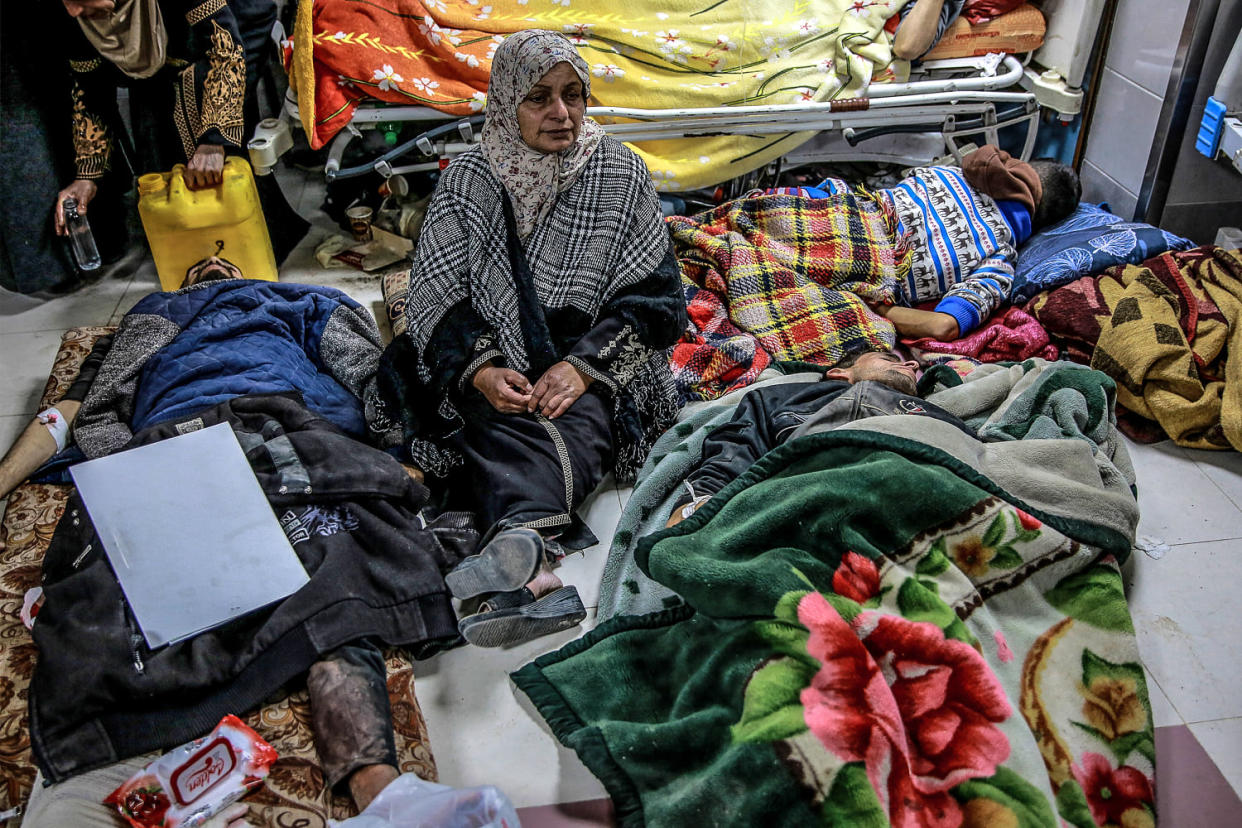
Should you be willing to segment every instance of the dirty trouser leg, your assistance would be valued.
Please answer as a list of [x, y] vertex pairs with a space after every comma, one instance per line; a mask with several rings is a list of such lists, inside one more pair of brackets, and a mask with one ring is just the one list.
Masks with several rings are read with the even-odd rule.
[[398, 767], [383, 656], [376, 646], [368, 642], [357, 642], [341, 647], [310, 667], [307, 680], [315, 745], [321, 761], [326, 781], [340, 793], [349, 794], [344, 785], [353, 772], [367, 765], [386, 764]]

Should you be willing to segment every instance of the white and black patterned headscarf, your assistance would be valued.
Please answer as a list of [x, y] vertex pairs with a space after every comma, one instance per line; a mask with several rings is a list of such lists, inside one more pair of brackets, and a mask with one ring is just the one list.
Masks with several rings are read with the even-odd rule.
[[589, 67], [565, 35], [545, 30], [527, 30], [508, 36], [498, 49], [492, 65], [485, 122], [482, 133], [483, 153], [495, 175], [503, 184], [513, 203], [518, 234], [523, 239], [530, 235], [536, 224], [550, 213], [559, 194], [572, 187], [605, 133], [593, 120], [585, 118], [574, 145], [558, 153], [544, 153], [529, 147], [521, 137], [518, 121], [518, 106], [534, 86], [558, 63], [569, 63], [583, 84], [584, 101], [590, 94]]
[[[613, 415], [618, 436], [615, 454], [619, 479], [632, 477], [656, 436], [671, 422], [678, 403], [663, 348], [672, 343], [648, 337], [648, 317], [658, 316], [675, 339], [684, 326], [684, 300], [658, 198], [644, 163], [630, 150], [585, 120], [576, 144], [561, 153], [539, 153], [522, 142], [516, 119], [518, 104], [554, 65], [568, 61], [586, 83], [586, 67], [565, 38], [554, 33], [530, 31], [513, 35], [502, 44], [495, 59], [483, 144], [454, 159], [441, 175], [427, 213], [412, 265], [406, 307], [407, 333], [393, 344], [390, 375], [411, 439], [409, 451], [418, 466], [439, 475], [458, 461], [451, 440], [464, 423], [457, 406], [475, 361], [498, 355], [498, 362], [537, 381], [536, 365], [549, 355], [523, 326], [532, 317], [519, 294], [518, 256], [525, 260], [522, 290], [532, 289], [559, 359], [568, 356], [568, 343], [583, 337], [604, 317], [632, 320], [621, 339], [647, 358], [648, 368], [614, 379], [613, 402], [630, 413]], [[655, 311], [618, 311], [615, 302], [649, 304]], [[503, 205], [506, 193], [514, 208], [514, 233], [510, 232]], [[617, 355], [623, 352], [620, 340], [600, 346]]]

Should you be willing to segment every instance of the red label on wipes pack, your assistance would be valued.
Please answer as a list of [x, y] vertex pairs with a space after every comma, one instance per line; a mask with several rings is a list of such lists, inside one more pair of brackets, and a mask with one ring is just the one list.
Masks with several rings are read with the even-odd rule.
[[184, 765], [176, 769], [170, 780], [174, 795], [180, 805], [187, 805], [196, 800], [233, 770], [236, 765], [236, 757], [229, 742], [223, 738], [218, 738], [204, 748]]
[[201, 825], [207, 819], [261, 784], [277, 758], [276, 751], [236, 717], [229, 715], [224, 717], [212, 732], [169, 751], [132, 776], [105, 798], [104, 802], [115, 807], [132, 828], [187, 828], [191, 825]]

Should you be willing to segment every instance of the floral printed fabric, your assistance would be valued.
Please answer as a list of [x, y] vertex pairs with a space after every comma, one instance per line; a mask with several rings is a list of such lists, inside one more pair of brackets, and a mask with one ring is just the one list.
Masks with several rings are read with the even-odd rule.
[[[1025, 758], [1011, 753], [1035, 739], [1061, 819], [1074, 826], [1154, 825], [1154, 735], [1146, 689], [1124, 606], [1117, 563], [1109, 557], [1088, 565], [1082, 548], [1025, 511], [992, 499], [967, 517], [924, 533], [907, 550], [876, 560], [850, 550], [842, 556], [828, 590], [788, 593], [778, 604], [773, 621], [759, 625], [760, 634], [776, 645], [777, 657], [760, 665], [748, 682], [742, 714], [732, 733], [736, 741], [780, 739], [805, 751], [806, 732], [834, 759], [798, 766], [803, 782], [818, 790], [825, 813], [864, 802], [875, 823], [899, 826], [1056, 825], [1052, 801], [1042, 802]], [[991, 605], [987, 626], [995, 623], [996, 611], [1032, 588], [1063, 617], [1035, 636], [1018, 626], [993, 630], [985, 645], [975, 611]], [[774, 721], [769, 711], [793, 704], [802, 714]], [[1062, 660], [1081, 665], [1081, 674], [1047, 669]], [[1018, 671], [1013, 647], [1032, 643]], [[1016, 746], [1010, 740], [1020, 722], [1030, 729]], [[1036, 574], [1047, 567], [1059, 573], [1056, 577]], [[1002, 673], [1019, 680], [1007, 687]]]
[[530, 30], [511, 35], [497, 51], [488, 90], [489, 100], [482, 137], [483, 154], [512, 199], [519, 236], [526, 239], [538, 223], [550, 213], [558, 195], [574, 184], [602, 138], [604, 132], [593, 120], [584, 119], [577, 140], [569, 149], [557, 154], [539, 152], [526, 145], [520, 133], [517, 112], [518, 106], [533, 86], [558, 63], [568, 62], [582, 82], [584, 98], [590, 96], [591, 84], [587, 66], [569, 40], [561, 34], [539, 30]]
[[[559, 652], [547, 654], [514, 675], [563, 743], [572, 747], [610, 790], [621, 825], [896, 825], [905, 828], [1154, 826], [1155, 726], [1117, 556], [1129, 553], [1138, 509], [1114, 524], [1097, 518], [1100, 470], [1077, 475], [1068, 459], [1037, 464], [1052, 487], [1085, 485], [1080, 498], [1038, 508], [1023, 501], [1039, 494], [1015, 475], [1013, 494], [965, 459], [973, 451], [1010, 452], [1015, 460], [1039, 444], [1063, 443], [1059, 458], [1078, 452], [1077, 438], [1045, 439], [1031, 424], [1055, 410], [1050, 402], [1027, 413], [1024, 429], [994, 443], [918, 440], [881, 423], [804, 436], [769, 453], [685, 522], [639, 541], [634, 558], [642, 572], [678, 595], [685, 605], [642, 616], [617, 616]], [[1085, 394], [1111, 385], [1100, 372], [1079, 372], [1061, 388]], [[1004, 417], [1044, 393], [1018, 382]], [[949, 454], [927, 454], [934, 443]]]
[[[323, 146], [348, 122], [360, 100], [371, 98], [392, 103], [429, 106], [462, 117], [481, 112], [488, 100], [488, 78], [500, 41], [515, 32], [539, 27], [567, 34], [584, 59], [596, 84], [592, 105], [655, 109], [820, 102], [859, 96], [871, 82], [891, 79], [891, 41], [882, 26], [907, 0], [813, 0], [791, 4], [758, 4], [735, 0], [698, 0], [626, 8], [622, 15], [613, 0], [382, 0], [354, 3], [300, 0], [295, 32], [283, 46], [311, 146]], [[631, 146], [647, 164], [658, 189], [676, 191], [709, 186], [759, 168], [805, 141], [811, 133], [750, 137], [727, 136], [642, 143]]]

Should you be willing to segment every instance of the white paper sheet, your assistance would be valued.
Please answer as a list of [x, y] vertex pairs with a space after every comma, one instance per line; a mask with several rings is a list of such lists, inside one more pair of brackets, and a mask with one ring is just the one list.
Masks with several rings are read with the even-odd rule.
[[73, 466], [72, 475], [139, 626], [151, 648], [174, 643], [287, 597], [309, 580], [267, 500], [231, 428], [225, 423]]

